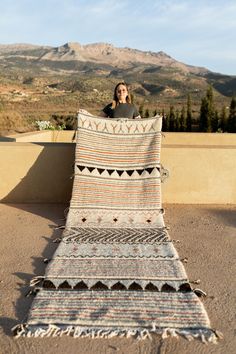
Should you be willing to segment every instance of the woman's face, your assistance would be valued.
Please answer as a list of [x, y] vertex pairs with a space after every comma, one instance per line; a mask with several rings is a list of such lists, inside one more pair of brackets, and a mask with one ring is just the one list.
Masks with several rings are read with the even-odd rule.
[[116, 91], [117, 99], [118, 97], [119, 102], [124, 103], [126, 102], [126, 98], [128, 94], [128, 93], [127, 89], [125, 85], [120, 84], [117, 88]]

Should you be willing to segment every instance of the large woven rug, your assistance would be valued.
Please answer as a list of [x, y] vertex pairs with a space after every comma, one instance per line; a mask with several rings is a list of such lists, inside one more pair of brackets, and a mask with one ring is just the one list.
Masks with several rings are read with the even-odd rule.
[[182, 335], [189, 339], [194, 338], [215, 342], [217, 337], [215, 333], [210, 327], [209, 319], [202, 303], [191, 287], [183, 265], [164, 225], [161, 195], [161, 182], [165, 175], [160, 160], [162, 117], [135, 120], [125, 119], [117, 120], [97, 117], [81, 112], [78, 117], [78, 125], [72, 197], [61, 242], [47, 267], [43, 282], [34, 300], [26, 323], [19, 325], [15, 330], [16, 336], [60, 336], [64, 334], [75, 336], [108, 337], [116, 335], [143, 338], [149, 337], [154, 333], [160, 334], [164, 337]]

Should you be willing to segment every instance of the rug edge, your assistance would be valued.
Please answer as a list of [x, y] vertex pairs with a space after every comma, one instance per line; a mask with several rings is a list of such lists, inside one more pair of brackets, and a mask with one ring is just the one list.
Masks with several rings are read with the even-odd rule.
[[65, 335], [77, 338], [82, 338], [87, 337], [95, 339], [96, 338], [111, 338], [116, 336], [121, 338], [122, 337], [128, 338], [132, 337], [141, 340], [148, 339], [152, 339], [152, 335], [160, 335], [162, 339], [166, 339], [169, 337], [173, 337], [177, 338], [182, 337], [189, 341], [197, 339], [206, 344], [209, 343], [217, 344], [219, 339], [223, 339], [223, 334], [217, 330], [209, 328], [184, 328], [180, 329], [176, 328], [161, 328], [157, 327], [153, 324], [152, 328], [118, 328], [93, 327], [95, 328], [78, 326], [59, 326], [52, 324], [45, 326], [35, 326], [24, 323], [16, 325], [11, 329], [12, 333], [15, 338], [24, 337], [60, 337]]

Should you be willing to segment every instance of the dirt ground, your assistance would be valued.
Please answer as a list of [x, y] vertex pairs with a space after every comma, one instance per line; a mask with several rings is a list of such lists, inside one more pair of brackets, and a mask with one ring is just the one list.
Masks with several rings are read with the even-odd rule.
[[11, 334], [11, 328], [25, 319], [32, 301], [32, 297], [26, 297], [29, 281], [36, 275], [43, 275], [46, 265], [42, 259], [51, 257], [58, 245], [51, 241], [60, 235], [62, 231], [54, 229], [55, 225], [63, 224], [63, 211], [67, 205], [23, 204], [0, 204], [0, 319], [0, 354], [7, 354], [91, 354], [209, 354], [234, 354], [236, 350], [236, 271], [236, 206], [224, 205], [165, 205], [165, 222], [171, 228], [169, 232], [172, 239], [177, 239], [181, 242], [175, 244], [181, 258], [188, 257], [188, 262], [185, 267], [190, 280], [201, 279], [200, 284], [195, 286], [207, 292], [207, 296], [203, 301], [211, 321], [212, 327], [224, 333], [224, 339], [216, 345], [210, 344], [206, 345], [198, 341], [189, 342], [185, 339], [168, 338], [167, 340], [162, 340], [157, 335], [151, 340], [140, 341], [133, 339], [118, 338], [106, 339], [76, 339], [71, 337], [51, 338], [13, 338]]

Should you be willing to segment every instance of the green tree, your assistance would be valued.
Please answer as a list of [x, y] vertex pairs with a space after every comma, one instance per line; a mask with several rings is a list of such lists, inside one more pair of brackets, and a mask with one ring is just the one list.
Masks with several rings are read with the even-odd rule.
[[207, 90], [206, 95], [208, 102], [208, 112], [210, 124], [210, 131], [212, 131], [212, 126], [213, 122], [215, 119], [215, 114], [216, 110], [214, 104], [213, 89], [211, 85], [210, 85]]
[[213, 118], [212, 117], [211, 128], [212, 132], [217, 132], [219, 128], [219, 115], [217, 110], [215, 110]]
[[182, 106], [181, 112], [180, 115], [180, 130], [181, 132], [185, 132], [187, 127], [186, 124], [186, 113], [185, 106]]
[[169, 111], [165, 116], [165, 122], [166, 130], [164, 131], [168, 131], [166, 132], [170, 131], [170, 116]]
[[135, 104], [135, 97], [133, 93], [130, 93], [131, 102], [134, 104]]
[[212, 130], [212, 123], [214, 119], [215, 115], [215, 111], [213, 99], [213, 91], [212, 86], [209, 86], [206, 93], [206, 96], [202, 99], [201, 104], [199, 122], [199, 130], [203, 132], [211, 132]]
[[167, 130], [167, 120], [165, 115], [165, 111], [166, 110], [162, 109], [162, 114], [161, 112], [162, 120], [162, 130], [166, 132]]
[[153, 116], [155, 116], [159, 113], [158, 112], [156, 108], [153, 112]]
[[192, 105], [191, 101], [191, 97], [189, 93], [188, 95], [187, 102], [187, 117], [186, 121], [187, 131], [190, 132], [192, 131], [192, 109], [191, 105]]
[[142, 103], [139, 107], [139, 113], [141, 117], [143, 117], [144, 111], [144, 107]]
[[230, 105], [229, 117], [228, 118], [227, 131], [231, 133], [236, 133], [236, 97], [232, 97]]
[[180, 131], [180, 114], [179, 110], [176, 110], [175, 113], [175, 131], [178, 132]]
[[28, 85], [33, 84], [34, 80], [34, 77], [30, 77], [32, 76], [24, 78], [23, 83], [23, 84], [27, 84]]
[[227, 115], [226, 108], [224, 105], [223, 107], [220, 114], [219, 125], [219, 129], [223, 132], [225, 132], [227, 129]]
[[175, 115], [174, 108], [171, 104], [169, 112], [169, 131], [173, 131], [171, 132], [175, 131]]
[[148, 107], [145, 111], [145, 113], [144, 117], [147, 118], [150, 116]]
[[204, 97], [201, 101], [200, 113], [199, 122], [199, 131], [201, 132], [205, 132], [209, 131], [210, 127], [210, 124], [208, 112], [208, 101], [206, 97]]

